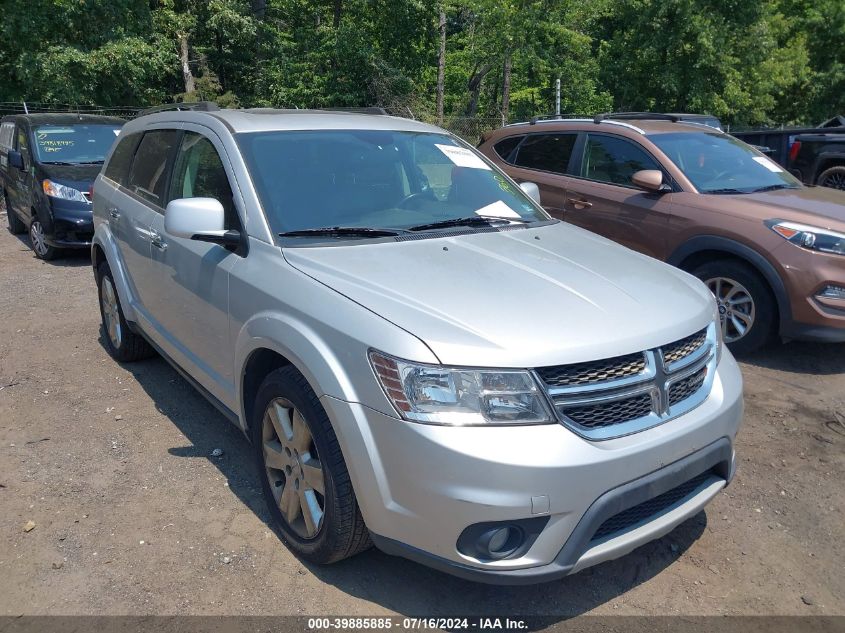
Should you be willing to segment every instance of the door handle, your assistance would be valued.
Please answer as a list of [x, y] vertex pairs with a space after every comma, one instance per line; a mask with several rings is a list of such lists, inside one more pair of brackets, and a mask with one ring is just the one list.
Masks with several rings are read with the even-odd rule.
[[167, 244], [159, 233], [154, 230], [150, 232], [151, 244], [160, 250], [164, 252], [167, 248]]
[[115, 207], [109, 207], [108, 210], [109, 216], [113, 219], [117, 219], [120, 217], [120, 213], [118, 209]]
[[582, 199], [568, 198], [567, 203], [571, 204], [575, 209], [579, 210], [589, 208], [593, 206], [591, 202]]

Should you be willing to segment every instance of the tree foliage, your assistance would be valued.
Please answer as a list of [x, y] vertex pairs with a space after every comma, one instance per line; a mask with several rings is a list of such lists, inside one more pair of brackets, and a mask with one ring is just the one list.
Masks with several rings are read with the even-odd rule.
[[518, 119], [553, 112], [555, 79], [561, 79], [561, 106], [564, 113], [591, 113], [613, 109], [710, 112], [733, 124], [816, 123], [845, 109], [845, 9], [839, 0], [552, 0], [142, 0], [5, 0], [0, 29], [0, 100], [104, 105], [150, 105], [173, 100], [213, 99], [224, 105], [306, 107], [381, 105], [414, 116], [435, 117], [441, 7], [447, 18], [443, 108], [447, 117], [464, 115]]

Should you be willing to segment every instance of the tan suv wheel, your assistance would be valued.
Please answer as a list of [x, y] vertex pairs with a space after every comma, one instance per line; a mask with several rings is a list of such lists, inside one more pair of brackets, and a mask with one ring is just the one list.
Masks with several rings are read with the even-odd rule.
[[693, 274], [704, 282], [716, 297], [722, 329], [723, 339], [733, 353], [741, 355], [752, 352], [766, 345], [773, 337], [777, 320], [777, 312], [775, 300], [764, 279], [748, 265], [732, 260], [718, 260], [703, 264], [694, 270]]

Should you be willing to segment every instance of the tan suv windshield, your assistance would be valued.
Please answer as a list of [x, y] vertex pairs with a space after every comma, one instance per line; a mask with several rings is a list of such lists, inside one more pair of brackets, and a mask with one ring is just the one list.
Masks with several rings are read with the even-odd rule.
[[776, 163], [735, 138], [715, 133], [685, 133], [650, 134], [649, 139], [665, 153], [689, 179], [700, 193], [724, 194], [750, 193], [758, 191], [801, 187], [800, 182]]

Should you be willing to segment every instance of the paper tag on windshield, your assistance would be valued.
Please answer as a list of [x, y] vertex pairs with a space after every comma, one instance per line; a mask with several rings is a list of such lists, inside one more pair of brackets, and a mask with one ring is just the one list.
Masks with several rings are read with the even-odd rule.
[[118, 129], [114, 130], [113, 131], [116, 137], [117, 136], [120, 134], [120, 130]]
[[478, 216], [509, 218], [519, 218], [522, 217], [505, 203], [500, 200], [474, 211]]
[[435, 144], [435, 146], [457, 166], [488, 170], [491, 169], [481, 158], [468, 149], [461, 147], [442, 144]]
[[752, 159], [765, 167], [770, 171], [775, 173], [779, 173], [784, 171], [781, 167], [768, 158], [759, 156], [756, 156]]

